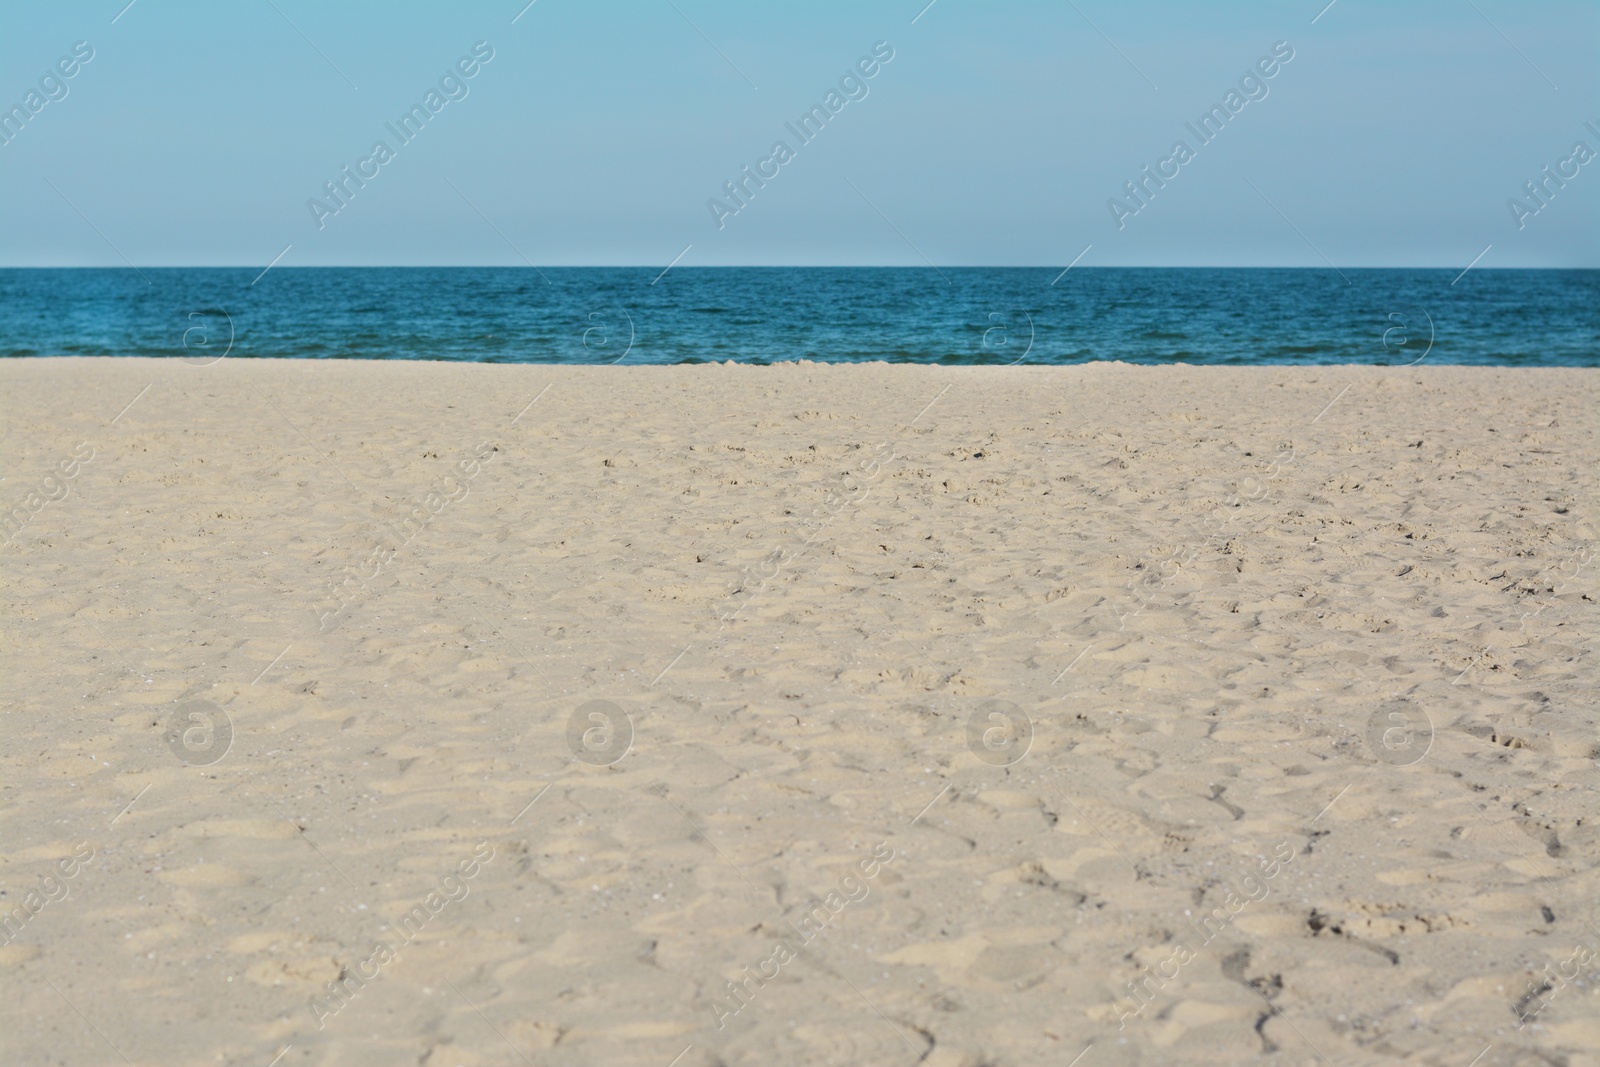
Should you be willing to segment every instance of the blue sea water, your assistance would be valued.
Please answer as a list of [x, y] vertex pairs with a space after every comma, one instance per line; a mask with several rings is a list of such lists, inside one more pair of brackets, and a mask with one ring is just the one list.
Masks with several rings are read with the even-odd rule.
[[1145, 268], [828, 268], [470, 268], [278, 268], [262, 273], [256, 268], [0, 269], [0, 357], [73, 355], [413, 359], [479, 362], [671, 364], [730, 360], [758, 364], [789, 360], [1048, 365], [1107, 361], [1248, 365], [1383, 364], [1465, 364], [1507, 366], [1600, 366], [1600, 270], [1396, 270]]

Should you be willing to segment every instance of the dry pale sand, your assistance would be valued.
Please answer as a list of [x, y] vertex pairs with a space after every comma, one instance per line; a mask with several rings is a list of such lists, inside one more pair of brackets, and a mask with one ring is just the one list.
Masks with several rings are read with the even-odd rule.
[[5, 630], [3, 1058], [7, 1064], [474, 1065], [976, 1065], [1174, 1063], [1600, 1064], [1600, 901], [1595, 674], [1596, 371], [1438, 368], [955, 368], [809, 365], [640, 368], [83, 359], [4, 361]]

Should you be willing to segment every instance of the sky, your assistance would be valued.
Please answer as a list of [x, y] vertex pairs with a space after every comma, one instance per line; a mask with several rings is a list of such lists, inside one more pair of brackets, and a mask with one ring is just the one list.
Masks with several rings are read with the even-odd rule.
[[[0, 266], [633, 265], [869, 265], [1466, 267], [1600, 267], [1600, 162], [1575, 158], [1578, 141], [1600, 154], [1600, 5], [1590, 0], [1274, 0], [1270, 2], [811, 0], [800, 3], [649, 0], [333, 3], [323, 0], [117, 0], [56, 4], [0, 2], [0, 107], [11, 116], [0, 146]], [[767, 177], [735, 200], [723, 187], [748, 168]], [[816, 104], [827, 121], [804, 140], [790, 129]], [[390, 129], [416, 104], [426, 117], [407, 141]], [[1191, 130], [1216, 104], [1226, 121], [1204, 141]], [[343, 177], [345, 196], [331, 198], [324, 184]], [[1524, 183], [1546, 181], [1536, 201]]]

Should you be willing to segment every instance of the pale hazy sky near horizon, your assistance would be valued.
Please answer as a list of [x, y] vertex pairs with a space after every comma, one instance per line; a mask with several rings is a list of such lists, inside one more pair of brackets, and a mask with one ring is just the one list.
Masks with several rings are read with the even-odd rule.
[[[9, 115], [0, 152], [0, 266], [22, 266], [333, 265], [682, 265], [909, 265], [1150, 266], [1411, 266], [1550, 267], [1600, 267], [1600, 162], [1574, 158], [1578, 141], [1600, 154], [1600, 3], [1491, 0], [1179, 2], [913, 0], [744, 4], [697, 0], [332, 4], [301, 0], [239, 0], [226, 6], [167, 0], [98, 0], [68, 5], [5, 3], [0, 22], [0, 107]], [[408, 143], [388, 128], [433, 89], [435, 110]], [[723, 189], [746, 165], [770, 175], [740, 209]], [[837, 109], [808, 143], [789, 130], [815, 104]], [[369, 176], [339, 205], [323, 188], [346, 167]], [[1124, 190], [1146, 167], [1170, 176], [1140, 204]], [[893, 57], [825, 99], [877, 44]], [[1188, 127], [1222, 104], [1227, 124], [1206, 143]], [[1278, 45], [1293, 56], [1262, 78], [1256, 65]], [[492, 60], [455, 69], [479, 41]], [[1544, 179], [1542, 206], [1524, 187]]]

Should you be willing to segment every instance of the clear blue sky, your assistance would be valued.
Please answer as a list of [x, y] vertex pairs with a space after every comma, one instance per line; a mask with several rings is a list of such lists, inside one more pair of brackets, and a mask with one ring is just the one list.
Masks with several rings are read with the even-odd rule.
[[[917, 0], [728, 3], [721, 0], [566, 0], [336, 4], [323, 0], [102, 0], [70, 4], [5, 2], [0, 18], [0, 108], [19, 106], [80, 40], [94, 50], [0, 149], [0, 265], [264, 265], [288, 245], [282, 265], [492, 264], [663, 265], [691, 245], [681, 264], [971, 264], [1063, 266], [1091, 244], [1082, 265], [1276, 265], [1461, 267], [1490, 244], [1480, 266], [1600, 266], [1600, 159], [1583, 166], [1519, 227], [1506, 203], [1547, 166], [1558, 169], [1580, 139], [1600, 153], [1600, 49], [1600, 3], [1555, 0], [1302, 0], [1179, 2]], [[408, 145], [386, 130], [481, 40], [495, 53]], [[786, 130], [881, 40], [895, 53], [808, 145]], [[1281, 40], [1295, 53], [1208, 145], [1186, 130]], [[706, 202], [782, 139], [795, 155], [719, 230]], [[395, 154], [320, 230], [307, 203], [346, 165], [356, 167], [382, 139]], [[1195, 155], [1119, 229], [1106, 202], [1146, 166], [1158, 167], [1182, 138]]]

